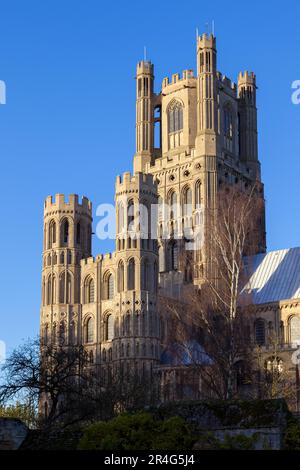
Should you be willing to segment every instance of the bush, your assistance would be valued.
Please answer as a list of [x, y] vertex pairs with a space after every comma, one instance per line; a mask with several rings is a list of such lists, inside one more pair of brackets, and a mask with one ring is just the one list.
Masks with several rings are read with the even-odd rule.
[[300, 450], [300, 421], [291, 421], [288, 425], [285, 431], [283, 441], [283, 448], [286, 450]]
[[143, 412], [134, 415], [126, 414], [121, 415], [107, 422], [99, 422], [90, 426], [85, 430], [84, 434], [79, 443], [79, 449], [84, 450], [190, 450], [195, 440], [193, 439], [191, 430], [181, 417], [173, 417], [163, 421], [155, 420], [150, 413]]

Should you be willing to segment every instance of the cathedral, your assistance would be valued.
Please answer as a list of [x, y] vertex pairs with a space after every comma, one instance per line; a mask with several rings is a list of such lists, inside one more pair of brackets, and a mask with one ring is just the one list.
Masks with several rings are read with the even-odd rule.
[[[269, 328], [276, 329], [281, 339], [283, 357], [275, 361], [290, 361], [289, 368], [294, 367], [290, 359], [300, 337], [300, 249], [286, 250], [266, 254], [266, 241], [264, 207], [264, 193], [258, 156], [256, 92], [256, 78], [253, 72], [239, 72], [236, 83], [218, 71], [217, 64], [216, 37], [204, 34], [197, 38], [197, 72], [188, 69], [164, 78], [159, 93], [154, 93], [154, 65], [149, 61], [138, 62], [136, 72], [136, 149], [133, 161], [133, 171], [117, 176], [115, 186], [116, 234], [115, 252], [92, 256], [92, 202], [85, 197], [79, 199], [77, 195], [70, 195], [67, 200], [63, 194], [47, 197], [44, 204], [44, 230], [41, 319], [41, 334], [45, 341], [54, 341], [63, 335], [66, 344], [83, 344], [88, 352], [91, 363], [104, 366], [120, 363], [125, 369], [133, 364], [139, 371], [165, 370], [168, 365], [162, 363], [163, 349], [163, 325], [157, 308], [158, 296], [179, 296], [183, 283], [200, 284], [207, 264], [201, 248], [194, 250], [193, 272], [180, 265], [180, 254], [187, 232], [202, 224], [208, 208], [214, 205], [219, 189], [227, 185], [233, 186], [242, 191], [254, 184], [258, 185], [263, 205], [263, 214], [258, 220], [257, 231], [259, 235], [254, 257], [252, 283], [257, 314], [253, 320], [253, 336], [261, 347], [268, 351], [267, 333]], [[147, 223], [141, 223], [140, 208], [145, 206]], [[165, 206], [171, 208], [167, 216], [160, 208]], [[149, 209], [154, 206], [158, 208], [156, 212]]]

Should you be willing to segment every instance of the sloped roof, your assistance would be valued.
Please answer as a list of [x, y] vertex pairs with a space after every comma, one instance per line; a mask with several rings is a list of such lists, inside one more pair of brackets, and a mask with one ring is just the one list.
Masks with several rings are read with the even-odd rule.
[[263, 304], [283, 300], [300, 298], [300, 247], [275, 251], [264, 254], [260, 254], [247, 259], [246, 263], [248, 275], [250, 275], [249, 282], [245, 289], [251, 296], [252, 303], [257, 304]]

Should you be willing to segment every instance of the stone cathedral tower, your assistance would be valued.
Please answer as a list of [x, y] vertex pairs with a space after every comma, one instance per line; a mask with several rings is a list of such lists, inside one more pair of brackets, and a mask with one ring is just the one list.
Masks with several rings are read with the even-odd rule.
[[[186, 247], [191, 231], [202, 225], [209, 208], [214, 207], [219, 190], [225, 186], [233, 186], [243, 191], [255, 184], [259, 186], [263, 209], [258, 221], [257, 231], [259, 235], [256, 253], [264, 253], [266, 248], [264, 210], [264, 194], [260, 174], [257, 138], [256, 79], [252, 72], [239, 73], [237, 84], [217, 70], [216, 37], [205, 35], [197, 37], [196, 52], [196, 74], [190, 68], [163, 79], [159, 93], [154, 90], [154, 65], [149, 61], [139, 61], [136, 71], [136, 149], [133, 161], [133, 174], [127, 172], [117, 177], [115, 189], [116, 221], [116, 247], [114, 252], [92, 257], [91, 249], [92, 223], [92, 209], [90, 201], [84, 197], [80, 203], [77, 196], [71, 194], [68, 203], [61, 194], [46, 199], [44, 209], [44, 241], [42, 282], [41, 333], [45, 341], [84, 345], [89, 354], [90, 362], [105, 374], [117, 367], [126, 370], [133, 368], [142, 374], [161, 367], [161, 355], [164, 345], [162, 334], [164, 319], [158, 316], [157, 295], [180, 298], [183, 284], [200, 284], [205, 266], [205, 255], [200, 247], [193, 251], [193, 263], [182, 263], [180, 254], [191, 249]], [[151, 211], [151, 205], [159, 208]]]
[[41, 325], [41, 332], [45, 341], [62, 342], [66, 344], [80, 336], [80, 306], [81, 298], [80, 293], [81, 277], [80, 260], [91, 256], [91, 243], [92, 207], [90, 201], [84, 197], [80, 203], [77, 195], [70, 195], [68, 203], [63, 194], [57, 194], [54, 201], [51, 196], [46, 199], [44, 207], [44, 236], [43, 259], [42, 292]]

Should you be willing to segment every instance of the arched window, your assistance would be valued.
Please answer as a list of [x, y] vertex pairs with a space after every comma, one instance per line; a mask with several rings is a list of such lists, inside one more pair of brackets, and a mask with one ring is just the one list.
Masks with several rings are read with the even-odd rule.
[[170, 219], [172, 220], [177, 218], [178, 216], [177, 199], [177, 195], [175, 191], [172, 191], [169, 196], [169, 207]]
[[169, 257], [168, 270], [170, 271], [179, 269], [178, 268], [178, 246], [176, 242], [173, 242], [169, 244]]
[[50, 305], [55, 304], [56, 302], [56, 279], [54, 274], [48, 277], [47, 288], [47, 304]]
[[93, 303], [95, 300], [95, 285], [94, 280], [92, 277], [88, 276], [85, 280], [84, 287], [84, 302], [87, 303]]
[[188, 216], [192, 215], [192, 191], [190, 187], [186, 187], [183, 192], [182, 203], [182, 212], [183, 216]]
[[89, 317], [86, 322], [85, 329], [85, 342], [88, 343], [93, 343], [94, 341], [94, 321], [93, 317]]
[[61, 252], [60, 257], [60, 264], [64, 264], [64, 258], [65, 260], [64, 252]]
[[114, 337], [114, 321], [113, 316], [112, 314], [108, 314], [106, 317], [105, 322], [105, 341], [109, 341], [113, 339]]
[[113, 299], [114, 295], [114, 279], [112, 274], [111, 273], [108, 277], [108, 299]]
[[112, 361], [112, 348], [110, 348], [108, 352], [108, 360], [111, 361]]
[[158, 199], [158, 219], [159, 221], [163, 219], [163, 214], [164, 216], [163, 211], [164, 211], [163, 204], [163, 200], [162, 196], [159, 196]]
[[183, 108], [182, 104], [178, 101], [174, 100], [171, 104], [168, 109], [168, 124], [169, 144], [169, 148], [172, 149], [180, 146], [183, 142], [182, 129], [183, 131]]
[[52, 248], [53, 244], [56, 243], [56, 222], [53, 220], [51, 220], [49, 224], [49, 239], [48, 248]]
[[131, 258], [128, 264], [128, 290], [134, 290], [135, 288], [135, 260], [132, 258]]
[[67, 219], [64, 219], [62, 223], [62, 243], [64, 244], [68, 244], [69, 236], [69, 223]]
[[291, 317], [289, 321], [290, 327], [290, 340], [292, 344], [300, 344], [300, 318], [297, 316], [295, 315]]
[[118, 233], [122, 233], [122, 232], [124, 229], [124, 207], [122, 202], [121, 201], [118, 205]]
[[159, 248], [158, 253], [159, 251], [159, 272], [164, 272], [165, 270], [165, 252], [163, 246], [160, 245]]
[[224, 124], [224, 146], [227, 150], [232, 151], [233, 147], [233, 115], [232, 110], [230, 105], [227, 105], [226, 107], [225, 105], [223, 117], [224, 121], [223, 126]]
[[198, 209], [201, 207], [201, 182], [199, 179], [195, 184], [195, 208]]
[[103, 281], [104, 289], [104, 298], [107, 300], [112, 300], [114, 296], [114, 278], [112, 273], [108, 272], [104, 275]]
[[80, 222], [78, 222], [76, 228], [76, 243], [79, 244], [80, 244], [81, 240], [81, 227]]
[[123, 261], [120, 261], [118, 267], [118, 292], [123, 292], [124, 290], [124, 265]]
[[148, 260], [146, 258], [142, 263], [142, 289], [145, 290], [150, 290], [150, 265]]
[[59, 290], [59, 295], [60, 303], [65, 304], [63, 303], [67, 304], [71, 302], [72, 296], [72, 289], [71, 276], [69, 272], [64, 271], [61, 275], [60, 277]]
[[257, 344], [261, 346], [265, 344], [265, 323], [263, 319], [257, 319], [255, 323], [255, 340]]
[[134, 230], [134, 202], [131, 198], [131, 200], [129, 200], [127, 208], [127, 230], [130, 231]]
[[181, 103], [177, 101], [173, 101], [175, 102], [172, 102], [168, 110], [168, 121], [169, 133], [177, 132], [183, 129], [183, 108]]

